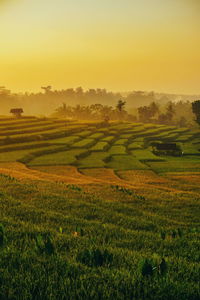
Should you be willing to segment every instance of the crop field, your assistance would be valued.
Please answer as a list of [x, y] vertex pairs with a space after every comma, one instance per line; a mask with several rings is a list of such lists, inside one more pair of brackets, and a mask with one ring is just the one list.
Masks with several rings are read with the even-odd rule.
[[123, 138], [119, 139], [113, 144], [118, 145], [125, 145], [128, 141], [128, 139], [124, 139]]
[[[200, 151], [198, 129], [180, 128], [155, 124], [129, 123], [120, 123], [113, 122], [107, 127], [102, 127], [94, 122], [71, 122], [64, 120], [50, 119], [38, 119], [33, 117], [31, 118], [23, 118], [19, 120], [9, 119], [0, 119], [0, 162], [12, 162], [17, 161], [26, 163], [30, 166], [39, 165], [48, 165], [73, 164], [75, 161], [75, 166], [79, 168], [87, 167], [92, 168], [91, 157], [93, 157], [94, 168], [98, 165], [109, 168], [113, 166], [116, 171], [127, 169], [131, 170], [149, 168], [157, 172], [164, 173], [168, 170], [170, 171], [182, 170], [187, 171], [193, 170], [200, 171], [198, 162]], [[181, 147], [184, 154], [182, 158], [165, 156], [159, 157], [152, 153], [151, 142], [177, 142]], [[86, 156], [83, 164], [83, 158], [72, 159], [71, 154], [77, 149], [81, 149]], [[181, 162], [185, 162], [183, 166], [181, 168]], [[95, 163], [94, 158], [99, 162]], [[70, 156], [65, 158], [65, 154]], [[116, 165], [115, 161], [119, 161]]]
[[77, 161], [77, 156], [78, 156], [88, 151], [84, 149], [73, 149], [75, 150], [70, 150], [60, 151], [50, 154], [48, 154], [36, 157], [33, 161], [34, 161], [34, 166], [41, 165], [66, 165], [75, 164]]
[[104, 141], [99, 141], [99, 142], [95, 144], [91, 149], [90, 147], [91, 151], [102, 151], [110, 145], [106, 142]]
[[[0, 299], [19, 300], [45, 299], [82, 300], [200, 300], [199, 280], [200, 276], [200, 204], [200, 129], [180, 128], [165, 125], [121, 122], [112, 122], [108, 125], [90, 121], [80, 122], [34, 117], [17, 119], [1, 117], [0, 122]], [[174, 156], [166, 153], [157, 155], [153, 152], [152, 142], [178, 143], [184, 153], [180, 156]]]

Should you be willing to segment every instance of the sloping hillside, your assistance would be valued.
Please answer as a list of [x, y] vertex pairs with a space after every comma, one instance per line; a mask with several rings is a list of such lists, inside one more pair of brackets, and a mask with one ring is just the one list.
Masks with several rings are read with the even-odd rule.
[[[113, 123], [108, 127], [102, 127], [94, 122], [74, 123], [53, 119], [33, 119], [1, 120], [0, 127], [0, 242], [0, 299], [114, 299], [118, 300], [137, 299], [171, 299], [196, 300], [200, 298], [199, 286], [200, 260], [199, 252], [200, 229], [199, 216], [200, 186], [199, 131], [149, 124]], [[151, 141], [176, 142], [184, 149], [184, 156], [155, 155], [150, 145]]]

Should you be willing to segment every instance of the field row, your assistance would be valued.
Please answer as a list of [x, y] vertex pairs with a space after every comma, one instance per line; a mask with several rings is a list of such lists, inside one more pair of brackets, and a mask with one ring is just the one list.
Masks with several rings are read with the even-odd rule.
[[[99, 132], [105, 136], [122, 134], [122, 138], [128, 138], [142, 136], [146, 137], [159, 136], [167, 139], [170, 132], [172, 130], [175, 132], [177, 136], [182, 133], [187, 133], [189, 129], [182, 129], [178, 131], [175, 127], [150, 124], [143, 125], [139, 123], [131, 124], [117, 124], [113, 122], [109, 127], [105, 128], [97, 128], [100, 123], [90, 122], [80, 123], [65, 121], [67, 120], [45, 119], [35, 119], [28, 119], [26, 120], [22, 119], [18, 121], [17, 120], [7, 121], [5, 126], [4, 122], [0, 121], [0, 145], [11, 144], [19, 142], [20, 143], [28, 141], [45, 140], [49, 139], [58, 138], [62, 136], [66, 136], [70, 135], [74, 133], [79, 133], [83, 136], [88, 136], [95, 132]], [[188, 135], [192, 136], [193, 132]]]
[[[191, 171], [200, 169], [199, 158], [200, 140], [198, 136], [199, 130], [197, 129], [191, 130], [187, 128], [177, 128], [173, 126], [167, 126], [152, 124], [130, 123], [118, 123], [114, 122], [106, 127], [94, 122], [84, 122], [80, 123], [72, 122], [66, 122], [66, 120], [46, 119], [39, 119], [33, 118], [25, 120], [21, 119], [17, 124], [15, 120], [10, 121], [0, 122], [0, 162], [20, 161], [31, 166], [50, 165], [74, 165], [80, 168], [94, 168], [103, 167], [112, 168], [116, 170], [142, 169], [152, 169], [158, 172], [170, 172], [175, 170], [175, 165], [177, 170], [184, 170]], [[156, 141], [175, 142], [180, 144], [184, 153], [183, 157], [156, 156], [152, 151], [151, 143]], [[12, 134], [5, 138], [2, 133], [8, 133]]]

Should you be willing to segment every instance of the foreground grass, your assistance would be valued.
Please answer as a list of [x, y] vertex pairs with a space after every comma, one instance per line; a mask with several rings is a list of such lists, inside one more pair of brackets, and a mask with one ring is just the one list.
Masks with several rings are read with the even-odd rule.
[[[186, 193], [186, 186], [180, 194], [161, 192], [155, 189], [153, 193], [145, 193], [107, 184], [101, 185], [92, 185], [79, 187], [56, 183], [33, 181], [22, 182], [7, 176], [1, 175], [0, 186], [0, 258], [0, 299], [129, 299], [171, 299], [196, 300], [200, 298], [199, 283], [200, 266], [199, 241], [200, 234], [199, 225], [199, 191], [196, 185], [196, 193]], [[165, 260], [165, 268], [161, 267], [162, 258]], [[176, 183], [181, 191], [182, 186]]]

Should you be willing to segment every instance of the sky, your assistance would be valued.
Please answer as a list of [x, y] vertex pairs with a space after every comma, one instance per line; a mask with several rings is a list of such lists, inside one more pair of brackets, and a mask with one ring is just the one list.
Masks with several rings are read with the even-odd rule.
[[56, 89], [81, 86], [85, 88], [107, 88], [108, 90], [119, 91], [141, 90], [185, 94], [200, 94], [200, 0], [49, 0], [0, 0], [0, 86], [5, 86], [14, 91], [38, 91], [43, 85], [51, 85]]

